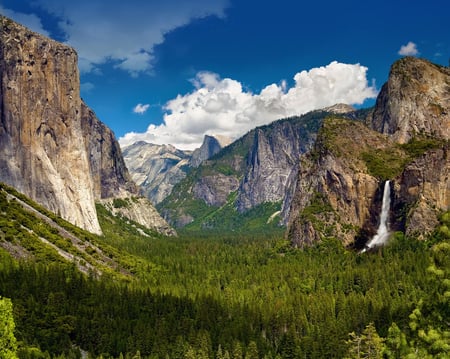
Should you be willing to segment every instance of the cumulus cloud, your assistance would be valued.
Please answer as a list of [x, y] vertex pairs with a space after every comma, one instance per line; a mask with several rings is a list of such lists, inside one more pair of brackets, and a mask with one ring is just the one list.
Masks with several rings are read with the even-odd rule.
[[40, 19], [36, 15], [32, 14], [25, 14], [13, 11], [5, 8], [0, 5], [0, 13], [7, 17], [8, 17], [25, 26], [33, 31], [44, 35], [49, 37], [49, 33], [44, 29]]
[[[80, 61], [80, 71], [85, 72], [95, 71], [98, 66], [110, 61], [118, 68], [129, 72], [136, 77], [139, 73], [151, 71], [153, 57], [152, 52], [154, 46], [163, 42], [165, 34], [194, 20], [208, 16], [214, 16], [223, 17], [229, 0], [193, 0], [189, 1], [181, 0], [150, 1], [130, 0], [126, 1], [120, 0], [99, 1], [85, 0], [70, 1], [52, 0], [34, 0], [33, 5], [41, 8], [59, 19], [59, 26], [66, 36], [67, 43], [77, 49]], [[21, 21], [28, 25], [33, 20], [31, 15], [23, 15], [30, 16], [29, 22]], [[19, 21], [18, 16], [11, 16], [15, 19]]]
[[133, 108], [133, 112], [137, 114], [143, 114], [147, 111], [150, 106], [149, 104], [143, 104], [139, 103]]
[[416, 44], [410, 41], [405, 45], [401, 46], [400, 50], [398, 52], [399, 55], [404, 56], [416, 56], [419, 52]]
[[194, 149], [200, 145], [205, 134], [214, 134], [237, 138], [257, 126], [267, 124], [277, 119], [301, 114], [338, 103], [361, 104], [368, 98], [374, 98], [377, 93], [374, 85], [369, 85], [366, 76], [367, 68], [358, 64], [346, 64], [333, 61], [329, 65], [297, 73], [294, 77], [295, 85], [288, 89], [285, 80], [278, 84], [270, 84], [256, 94], [245, 90], [240, 82], [229, 78], [221, 79], [217, 73], [201, 72], [192, 81], [195, 90], [187, 94], [180, 95], [166, 103], [163, 124], [158, 126], [151, 124], [145, 133], [128, 133], [119, 140], [123, 147], [140, 140], [160, 144], [171, 144], [182, 149]]

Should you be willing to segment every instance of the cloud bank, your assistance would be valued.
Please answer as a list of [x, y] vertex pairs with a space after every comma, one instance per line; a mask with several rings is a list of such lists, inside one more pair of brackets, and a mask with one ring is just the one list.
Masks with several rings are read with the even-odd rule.
[[326, 66], [299, 72], [294, 77], [295, 85], [288, 89], [284, 81], [266, 86], [258, 95], [244, 90], [240, 82], [229, 78], [221, 79], [218, 74], [207, 72], [198, 73], [192, 81], [195, 88], [191, 93], [179, 95], [164, 106], [164, 123], [158, 126], [151, 124], [145, 133], [130, 132], [119, 139], [120, 145], [125, 146], [141, 140], [157, 144], [171, 144], [181, 149], [193, 149], [199, 147], [205, 134], [223, 135], [236, 139], [255, 127], [266, 124], [281, 118], [301, 114], [338, 103], [361, 104], [367, 99], [376, 97], [377, 92], [374, 85], [369, 85], [366, 76], [367, 68], [358, 64], [343, 64], [335, 61]]
[[[131, 0], [126, 1], [120, 0], [97, 1], [87, 0], [67, 1], [55, 0], [33, 0], [33, 6], [39, 7], [59, 19], [58, 25], [65, 35], [67, 43], [78, 50], [80, 70], [85, 73], [95, 71], [97, 66], [111, 61], [115, 67], [129, 72], [132, 76], [151, 71], [153, 56], [152, 52], [154, 46], [164, 41], [164, 35], [173, 30], [189, 23], [193, 20], [209, 16], [223, 17], [225, 9], [228, 5], [228, 0], [192, 0], [188, 1], [182, 0], [149, 1]], [[2, 13], [26, 25], [32, 29], [43, 34], [49, 35], [42, 27], [40, 20], [34, 15], [25, 15], [2, 9]]]
[[400, 50], [398, 52], [399, 55], [404, 56], [414, 56], [418, 55], [419, 52], [416, 44], [410, 41], [405, 45], [401, 46]]

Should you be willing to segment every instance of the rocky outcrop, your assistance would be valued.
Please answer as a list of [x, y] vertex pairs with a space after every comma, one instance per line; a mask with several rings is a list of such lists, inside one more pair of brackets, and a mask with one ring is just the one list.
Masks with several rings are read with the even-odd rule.
[[172, 236], [176, 235], [176, 232], [169, 225], [159, 214], [147, 198], [131, 196], [132, 197], [116, 198], [112, 198], [100, 200], [101, 204], [114, 215], [124, 217], [133, 221], [147, 228], [152, 229], [157, 232], [165, 235]]
[[228, 176], [218, 173], [212, 176], [205, 176], [200, 178], [198, 182], [196, 182], [193, 188], [193, 194], [195, 198], [203, 200], [207, 205], [212, 206], [221, 206], [227, 203], [228, 197], [230, 193], [236, 191], [239, 186], [239, 182], [235, 176]]
[[76, 54], [73, 49], [34, 33], [0, 15], [1, 26], [0, 41], [0, 180], [12, 186], [69, 221], [94, 233], [101, 233], [96, 214], [94, 201], [93, 182], [90, 175], [89, 162], [84, 144], [81, 122], [81, 102], [79, 94], [79, 79]]
[[191, 152], [179, 150], [170, 145], [156, 145], [140, 141], [124, 148], [123, 153], [125, 161], [132, 175], [132, 179], [142, 188], [141, 193], [155, 204], [159, 203], [170, 194], [174, 186], [185, 177]]
[[189, 161], [189, 165], [193, 167], [197, 167], [204, 161], [210, 158], [217, 153], [223, 148], [231, 143], [233, 141], [229, 138], [224, 136], [216, 135], [213, 136], [205, 135], [201, 147], [193, 151], [192, 155]]
[[83, 102], [81, 104], [81, 122], [85, 146], [88, 156], [91, 175], [93, 179], [94, 191], [94, 196], [96, 200], [108, 198], [128, 196], [132, 194], [137, 195], [138, 189], [136, 185], [132, 180], [124, 161], [119, 144], [115, 137], [114, 133], [103, 123], [98, 119], [93, 111]]
[[375, 108], [369, 115], [367, 121], [369, 128], [358, 122], [332, 118], [324, 122], [313, 151], [302, 157], [295, 189], [291, 191], [291, 203], [285, 206], [284, 218], [288, 223], [287, 235], [294, 245], [302, 247], [328, 237], [339, 238], [345, 245], [361, 246], [374, 235], [378, 225], [384, 184], [387, 179], [392, 181], [391, 208], [389, 216], [390, 230], [403, 230], [406, 234], [425, 238], [437, 225], [437, 214], [449, 210], [450, 202], [449, 185], [450, 167], [448, 150], [450, 73], [447, 69], [415, 58], [404, 58], [393, 65], [389, 79], [380, 93]]
[[[176, 235], [176, 233], [159, 214], [149, 200], [139, 196], [139, 189], [133, 181], [125, 164], [118, 141], [117, 141], [113, 132], [97, 118], [94, 112], [82, 102], [81, 113], [82, 126], [84, 134], [85, 144], [88, 155], [91, 174], [93, 179], [95, 200], [103, 204], [111, 211], [113, 215], [119, 215], [129, 219], [145, 227], [166, 235]], [[127, 206], [113, 206], [118, 203], [127, 203]]]
[[355, 109], [349, 105], [338, 104], [321, 110], [314, 111], [300, 117], [295, 117], [274, 122], [270, 125], [255, 129], [253, 143], [247, 161], [247, 168], [239, 189], [239, 193], [237, 201], [237, 208], [241, 213], [267, 202], [283, 202], [289, 194], [289, 190], [294, 186], [299, 167], [298, 167], [300, 155], [311, 149], [315, 141], [318, 130], [324, 118], [332, 114], [345, 114], [354, 113]]
[[430, 150], [423, 155], [407, 165], [402, 174], [395, 179], [394, 188], [393, 214], [394, 218], [393, 229], [403, 230], [408, 235], [415, 235], [421, 238], [425, 238], [438, 224], [438, 215], [444, 211], [450, 210], [450, 147], [448, 143], [438, 148]]
[[376, 106], [373, 115], [369, 120], [369, 125], [378, 132], [389, 134], [399, 143], [405, 143], [418, 134], [450, 140], [450, 68], [433, 64], [425, 60], [412, 57], [406, 57], [393, 64], [387, 83], [383, 86], [376, 102]]

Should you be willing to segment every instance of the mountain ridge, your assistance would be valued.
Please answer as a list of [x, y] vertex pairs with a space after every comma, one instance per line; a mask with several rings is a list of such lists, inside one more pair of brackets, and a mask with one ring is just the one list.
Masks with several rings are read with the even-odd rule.
[[334, 113], [336, 108], [343, 113], [350, 111], [346, 116], [361, 118], [360, 113], [349, 106], [338, 105], [328, 111], [316, 110], [304, 115], [278, 120], [268, 125], [257, 127], [232, 143], [194, 169], [177, 185], [169, 196], [157, 206], [167, 220], [177, 227], [191, 226], [212, 229], [211, 223], [221, 226], [215, 216], [221, 213], [220, 208], [234, 208], [234, 212], [226, 210], [232, 222], [241, 223], [237, 218], [250, 211], [261, 214], [261, 209], [266, 223], [273, 214], [281, 210], [281, 205], [296, 174], [300, 154], [306, 152], [312, 147], [321, 122], [326, 117]]

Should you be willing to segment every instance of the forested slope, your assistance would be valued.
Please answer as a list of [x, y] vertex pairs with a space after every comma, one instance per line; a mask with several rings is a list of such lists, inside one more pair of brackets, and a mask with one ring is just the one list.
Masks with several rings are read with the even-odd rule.
[[[211, 238], [168, 238], [144, 232], [138, 225], [113, 216], [102, 207], [98, 207], [104, 237], [93, 236], [89, 238], [122, 268], [122, 273], [104, 269], [100, 278], [91, 271], [90, 275], [81, 274], [73, 264], [62, 259], [47, 247], [36, 250], [31, 246], [25, 248], [35, 259], [14, 259], [1, 249], [0, 274], [0, 296], [12, 299], [19, 358], [31, 358], [55, 356], [77, 357], [82, 349], [95, 357], [139, 356], [153, 358], [331, 358], [355, 357], [352, 352], [356, 345], [379, 346], [378, 350], [389, 351], [392, 358], [401, 358], [416, 351], [424, 357], [445, 357], [449, 352], [449, 335], [448, 331], [449, 303], [448, 293], [450, 248], [449, 237], [450, 214], [441, 215], [441, 225], [427, 241], [420, 241], [397, 234], [390, 244], [377, 252], [361, 255], [344, 249], [339, 241], [329, 240], [303, 251], [292, 249], [286, 241], [276, 237], [223, 236]], [[1, 243], [21, 243], [25, 235], [15, 234], [12, 240], [5, 232], [19, 220], [8, 217], [9, 209], [2, 206]], [[39, 238], [31, 237], [25, 240], [36, 248], [41, 246]]]

